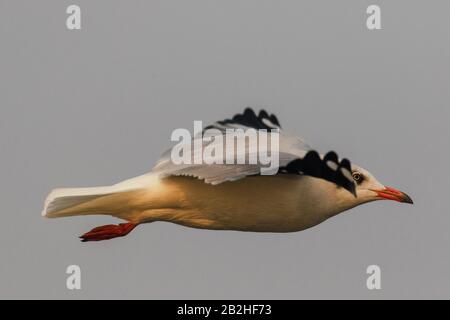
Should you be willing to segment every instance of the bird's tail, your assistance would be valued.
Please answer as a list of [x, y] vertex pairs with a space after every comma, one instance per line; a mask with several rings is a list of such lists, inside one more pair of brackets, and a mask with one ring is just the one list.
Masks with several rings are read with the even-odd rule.
[[42, 215], [49, 218], [65, 217], [70, 216], [103, 214], [116, 216], [122, 218], [123, 214], [130, 210], [130, 199], [136, 196], [136, 193], [159, 180], [154, 175], [146, 174], [109, 186], [82, 188], [66, 188], [54, 189], [46, 198]]
[[147, 199], [152, 193], [149, 189], [155, 183], [159, 181], [156, 175], [146, 174], [111, 186], [82, 188], [67, 188], [55, 189], [47, 196], [42, 214], [44, 217], [53, 218], [83, 215], [109, 215], [129, 221], [118, 225], [107, 225], [95, 228], [81, 236], [82, 241], [97, 241], [121, 237], [126, 235], [137, 226], [141, 222], [133, 220], [133, 215], [148, 204]]
[[129, 221], [118, 225], [106, 225], [95, 228], [81, 236], [82, 241], [100, 241], [125, 236], [135, 228], [139, 223], [130, 222], [126, 214], [130, 209], [129, 203], [135, 194], [135, 191], [119, 191], [114, 186], [109, 187], [79, 188], [66, 188], [53, 190], [47, 197], [42, 215], [49, 218], [65, 217], [69, 216], [103, 214], [115, 216]]
[[115, 192], [110, 185], [105, 187], [81, 188], [65, 188], [55, 189], [47, 196], [42, 214], [42, 216], [50, 218], [65, 217], [69, 216], [93, 214], [111, 214], [114, 212], [109, 212], [114, 208], [110, 205], [110, 201], [104, 201], [108, 199], [111, 200], [111, 195], [115, 194]]

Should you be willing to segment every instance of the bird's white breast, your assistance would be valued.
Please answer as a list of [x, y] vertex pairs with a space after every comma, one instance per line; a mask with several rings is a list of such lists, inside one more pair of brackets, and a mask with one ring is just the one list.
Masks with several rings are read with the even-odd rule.
[[320, 179], [298, 175], [276, 175], [274, 176], [252, 176], [233, 182], [227, 182], [217, 185], [211, 185], [195, 178], [183, 177], [174, 177], [166, 178], [162, 181], [167, 191], [174, 200], [174, 207], [180, 207], [173, 210], [171, 215], [164, 215], [163, 220], [167, 220], [188, 226], [201, 228], [269, 232], [289, 232], [302, 230], [313, 226], [346, 209], [345, 204], [339, 202], [338, 189], [335, 185]]

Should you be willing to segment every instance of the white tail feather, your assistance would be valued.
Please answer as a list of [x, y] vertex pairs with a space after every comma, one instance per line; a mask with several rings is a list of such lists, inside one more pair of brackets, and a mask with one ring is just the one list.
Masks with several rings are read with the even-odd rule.
[[93, 199], [105, 195], [112, 193], [112, 186], [106, 187], [80, 188], [65, 188], [55, 189], [50, 193], [46, 199], [43, 211], [41, 216], [52, 217], [52, 213], [54, 213], [62, 210], [79, 204]]
[[55, 189], [46, 197], [44, 208], [42, 212], [42, 216], [51, 218], [63, 216], [76, 215], [76, 213], [67, 214], [67, 209], [65, 213], [60, 212], [64, 210], [101, 197], [117, 193], [125, 192], [139, 189], [149, 185], [153, 182], [157, 181], [157, 177], [151, 174], [148, 174], [127, 180], [111, 186], [80, 188], [63, 188]]

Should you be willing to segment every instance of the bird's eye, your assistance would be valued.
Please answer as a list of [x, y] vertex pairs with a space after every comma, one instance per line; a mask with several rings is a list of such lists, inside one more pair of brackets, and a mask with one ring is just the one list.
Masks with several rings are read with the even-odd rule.
[[361, 173], [356, 171], [352, 173], [352, 176], [355, 182], [360, 183], [363, 181], [363, 177]]

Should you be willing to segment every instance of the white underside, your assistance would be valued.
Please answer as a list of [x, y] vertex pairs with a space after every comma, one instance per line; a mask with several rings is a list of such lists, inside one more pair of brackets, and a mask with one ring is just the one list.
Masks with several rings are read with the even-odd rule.
[[349, 192], [326, 181], [306, 176], [295, 175], [254, 176], [231, 182], [227, 182], [217, 185], [206, 184], [202, 180], [188, 177], [169, 177], [160, 179], [157, 175], [147, 174], [108, 187], [61, 189], [54, 190], [47, 198], [43, 215], [49, 217], [95, 214], [106, 214], [137, 223], [157, 221], [168, 221], [191, 227], [210, 229], [221, 229], [268, 232], [288, 232], [302, 230], [315, 225], [340, 212], [353, 206], [354, 200]]

